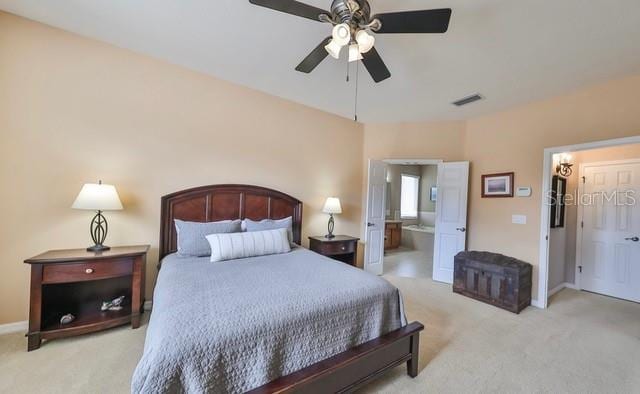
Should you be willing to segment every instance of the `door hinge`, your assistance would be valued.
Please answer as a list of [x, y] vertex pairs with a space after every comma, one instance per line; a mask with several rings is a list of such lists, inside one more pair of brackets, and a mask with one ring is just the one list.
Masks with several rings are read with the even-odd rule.
[[583, 184], [586, 183], [586, 178], [584, 175], [582, 178]]
[[583, 266], [578, 266], [579, 272], [581, 274], [583, 270]]
[[549, 236], [547, 234], [545, 237], [546, 242], [547, 241], [549, 240]]
[[581, 221], [581, 228], [584, 228], [584, 223], [585, 222]]

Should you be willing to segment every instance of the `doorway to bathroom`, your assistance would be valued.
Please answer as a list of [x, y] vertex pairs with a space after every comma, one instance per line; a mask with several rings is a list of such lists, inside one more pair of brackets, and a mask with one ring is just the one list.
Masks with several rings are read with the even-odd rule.
[[389, 164], [387, 168], [385, 206], [385, 230], [383, 274], [387, 274], [395, 276], [431, 278], [433, 269], [433, 253], [435, 230], [435, 214], [437, 195], [437, 164]]
[[365, 221], [365, 248], [364, 269], [372, 273], [417, 278], [429, 278], [436, 281], [453, 283], [453, 261], [456, 254], [465, 249], [467, 225], [467, 205], [469, 162], [444, 162], [440, 160], [377, 160], [369, 159]]

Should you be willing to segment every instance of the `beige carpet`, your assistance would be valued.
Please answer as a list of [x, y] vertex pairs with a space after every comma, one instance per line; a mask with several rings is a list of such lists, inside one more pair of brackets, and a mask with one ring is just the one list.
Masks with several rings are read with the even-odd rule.
[[[640, 305], [592, 294], [566, 290], [555, 296], [548, 311], [529, 308], [518, 316], [451, 293], [449, 286], [435, 283], [428, 279], [386, 277], [403, 291], [409, 319], [422, 321], [426, 327], [421, 339], [420, 375], [414, 380], [406, 376], [404, 367], [400, 367], [365, 388], [362, 392], [469, 393], [640, 393]], [[130, 378], [143, 348], [145, 329], [120, 328], [97, 334], [47, 343], [39, 350], [27, 354], [25, 337], [18, 334], [0, 336], [0, 393], [125, 393], [129, 391]]]
[[431, 278], [433, 269], [433, 256], [422, 251], [401, 247], [397, 249], [385, 251], [384, 262], [384, 275], [389, 276], [415, 278]]

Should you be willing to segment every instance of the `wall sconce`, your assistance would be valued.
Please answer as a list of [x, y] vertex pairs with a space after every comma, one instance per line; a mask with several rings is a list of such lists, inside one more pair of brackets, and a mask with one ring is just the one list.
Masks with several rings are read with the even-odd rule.
[[556, 172], [561, 175], [565, 177], [568, 177], [572, 175], [572, 170], [573, 164], [570, 162], [572, 158], [571, 155], [567, 154], [562, 154], [559, 161], [558, 165], [556, 167]]

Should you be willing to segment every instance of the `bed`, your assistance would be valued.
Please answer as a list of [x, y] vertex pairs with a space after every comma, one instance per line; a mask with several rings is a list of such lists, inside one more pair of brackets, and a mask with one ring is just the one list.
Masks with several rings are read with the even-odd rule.
[[301, 244], [302, 202], [280, 192], [255, 186], [237, 185], [216, 185], [182, 191], [163, 197], [161, 210], [160, 269], [154, 293], [154, 303], [143, 354], [132, 379], [132, 393], [177, 392], [346, 392], [354, 390], [393, 367], [407, 362], [407, 373], [414, 378], [417, 374], [419, 332], [424, 328], [420, 323], [406, 324], [400, 292], [383, 279], [299, 247], [286, 254], [256, 257], [213, 263], [205, 257], [177, 257], [174, 219], [204, 222], [247, 218], [251, 220], [293, 218], [293, 242]]

